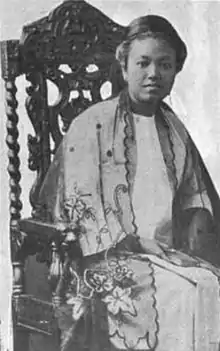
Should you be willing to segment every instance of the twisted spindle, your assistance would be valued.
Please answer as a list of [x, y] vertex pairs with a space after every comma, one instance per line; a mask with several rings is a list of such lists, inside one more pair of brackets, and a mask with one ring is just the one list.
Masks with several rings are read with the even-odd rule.
[[7, 126], [7, 134], [6, 141], [8, 148], [8, 156], [9, 160], [8, 171], [10, 179], [9, 183], [10, 189], [10, 223], [11, 229], [18, 230], [17, 225], [20, 218], [20, 212], [22, 208], [22, 204], [20, 200], [21, 188], [19, 184], [21, 177], [19, 169], [20, 165], [19, 154], [20, 147], [18, 143], [18, 135], [19, 135], [17, 126], [18, 122], [18, 116], [16, 112], [17, 107], [18, 103], [16, 99], [16, 95], [17, 89], [14, 81], [7, 81], [6, 84], [6, 104]]
[[60, 279], [62, 275], [62, 264], [60, 255], [58, 245], [56, 242], [52, 242], [51, 247], [51, 262], [49, 272], [50, 272], [48, 278], [52, 294], [52, 300], [53, 304], [57, 307], [62, 303], [62, 297], [56, 292]]
[[8, 156], [9, 160], [8, 169], [9, 176], [10, 198], [10, 222], [11, 236], [12, 254], [12, 258], [14, 270], [14, 295], [17, 296], [22, 293], [23, 289], [23, 263], [19, 260], [15, 259], [19, 248], [21, 244], [20, 239], [20, 235], [18, 225], [18, 221], [21, 217], [20, 213], [22, 208], [22, 204], [20, 200], [21, 188], [19, 184], [21, 176], [19, 169], [20, 165], [19, 154], [20, 146], [19, 148], [18, 137], [19, 135], [17, 126], [18, 122], [18, 116], [16, 112], [17, 107], [18, 103], [16, 99], [16, 95], [17, 89], [15, 84], [15, 80], [11, 80], [5, 82], [6, 96], [6, 104], [7, 126], [7, 134], [6, 141], [8, 148]]

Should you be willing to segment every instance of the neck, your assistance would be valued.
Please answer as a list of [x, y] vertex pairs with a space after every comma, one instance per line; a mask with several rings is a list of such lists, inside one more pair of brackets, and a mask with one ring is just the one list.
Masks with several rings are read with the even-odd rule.
[[152, 102], [144, 102], [142, 103], [138, 102], [138, 103], [132, 100], [130, 101], [131, 107], [132, 112], [138, 114], [142, 115], [146, 117], [152, 117], [156, 112], [158, 108], [159, 103]]

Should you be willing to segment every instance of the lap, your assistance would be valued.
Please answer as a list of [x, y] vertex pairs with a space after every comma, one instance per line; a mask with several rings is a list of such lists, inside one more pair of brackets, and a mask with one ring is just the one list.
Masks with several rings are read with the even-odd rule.
[[[113, 258], [113, 266], [118, 273], [124, 272], [124, 279], [128, 273], [132, 279], [132, 284], [123, 296], [123, 288], [114, 295], [114, 291], [110, 293], [109, 297], [104, 300], [107, 304], [110, 336], [112, 334], [112, 341], [117, 347], [122, 349], [126, 347], [134, 348], [139, 350], [144, 349], [148, 349], [157, 345], [157, 350], [176, 350], [178, 345], [178, 350], [184, 350], [199, 349], [208, 350], [207, 343], [216, 341], [220, 337], [214, 332], [216, 320], [219, 316], [216, 312], [219, 307], [218, 295], [219, 287], [217, 278], [211, 271], [196, 267], [182, 267], [176, 266], [157, 257], [150, 255], [132, 255], [125, 260], [121, 257]], [[213, 330], [203, 343], [200, 339], [206, 331], [206, 328]], [[120, 287], [123, 287], [123, 273], [121, 276]], [[115, 299], [117, 294], [120, 295], [120, 301]], [[118, 307], [112, 311], [112, 304]], [[194, 330], [196, 335], [192, 336]], [[194, 341], [198, 347], [195, 348]], [[144, 337], [148, 335], [147, 339]]]
[[[158, 351], [190, 351], [194, 350], [205, 351], [211, 350], [207, 345], [219, 340], [219, 336], [214, 333], [206, 333], [205, 341], [201, 342], [200, 338], [206, 328], [211, 329], [212, 325], [207, 310], [213, 311], [212, 307], [216, 308], [217, 304], [216, 293], [218, 286], [217, 278], [210, 271], [195, 267], [178, 267], [154, 256], [133, 254], [125, 255], [118, 252], [116, 256], [112, 255], [106, 260], [87, 260], [86, 268], [82, 279], [75, 275], [73, 280], [77, 286], [83, 289], [79, 293], [82, 304], [90, 298], [97, 301], [94, 313], [99, 315], [99, 311], [104, 309], [108, 328], [107, 335], [113, 348], [117, 350], [125, 350], [129, 349], [140, 350], [147, 350], [154, 349]], [[198, 314], [198, 301], [203, 304], [203, 297], [210, 295], [205, 305], [201, 305], [202, 314]], [[75, 323], [81, 315], [76, 313]], [[73, 307], [73, 320], [74, 318], [74, 299], [72, 299]], [[201, 323], [197, 323], [198, 318], [202, 317]], [[79, 311], [78, 301], [75, 307]], [[72, 294], [76, 293], [76, 288]]]

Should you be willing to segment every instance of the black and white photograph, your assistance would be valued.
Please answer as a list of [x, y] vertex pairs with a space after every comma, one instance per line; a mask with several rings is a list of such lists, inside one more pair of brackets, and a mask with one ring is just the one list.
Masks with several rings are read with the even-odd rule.
[[220, 351], [220, 1], [174, 0], [28, 0], [3, 0], [0, 9], [0, 62], [1, 66], [0, 101], [0, 280], [0, 351]]

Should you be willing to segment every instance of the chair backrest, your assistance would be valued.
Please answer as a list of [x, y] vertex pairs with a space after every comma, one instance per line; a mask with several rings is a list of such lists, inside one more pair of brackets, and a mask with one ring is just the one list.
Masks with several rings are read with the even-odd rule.
[[[23, 27], [21, 40], [1, 42], [2, 67], [2, 76], [6, 83], [6, 103], [8, 122], [8, 134], [7, 141], [9, 149], [9, 169], [11, 193], [11, 225], [15, 224], [20, 215], [21, 204], [19, 199], [20, 191], [20, 186], [18, 130], [17, 125], [19, 117], [17, 113], [16, 87], [15, 80], [17, 76], [24, 74], [30, 83], [27, 89], [26, 107], [27, 113], [35, 131], [35, 135], [28, 135], [29, 161], [29, 168], [37, 173], [36, 180], [31, 190], [30, 199], [33, 210], [33, 216], [37, 217], [38, 210], [37, 205], [38, 193], [54, 153], [71, 122], [78, 114], [91, 105], [102, 100], [101, 88], [108, 80], [111, 84], [111, 94], [116, 95], [122, 87], [123, 83], [114, 72], [117, 72], [117, 63], [114, 56], [117, 45], [121, 42], [125, 28], [115, 23], [100, 11], [82, 0], [67, 0], [52, 11], [49, 15]], [[48, 82], [55, 84], [59, 92], [57, 101], [50, 106], [48, 102]]]

